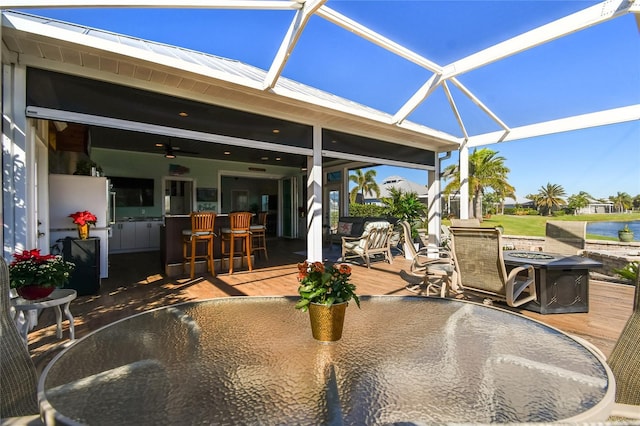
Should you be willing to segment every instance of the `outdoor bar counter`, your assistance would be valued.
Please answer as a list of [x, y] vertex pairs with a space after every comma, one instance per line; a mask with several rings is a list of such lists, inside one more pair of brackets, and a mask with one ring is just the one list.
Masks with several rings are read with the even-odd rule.
[[232, 297], [185, 303], [152, 310], [113, 323], [86, 336], [56, 356], [43, 371], [38, 386], [41, 413], [47, 424], [101, 425], [126, 424], [410, 424], [552, 422], [595, 422], [607, 420], [613, 406], [615, 380], [603, 357], [565, 333], [512, 312], [467, 301], [421, 297], [375, 296], [361, 298], [361, 310], [352, 302], [347, 309], [342, 340], [332, 343], [320, 343], [312, 338], [308, 314], [294, 309], [296, 297]]

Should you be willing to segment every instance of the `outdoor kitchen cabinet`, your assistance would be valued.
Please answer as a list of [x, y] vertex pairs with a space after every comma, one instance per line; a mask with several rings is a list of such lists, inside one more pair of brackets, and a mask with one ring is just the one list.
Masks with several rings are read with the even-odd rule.
[[109, 251], [114, 253], [121, 252], [126, 252], [135, 248], [135, 222], [116, 222], [112, 227], [112, 235], [109, 241]]
[[112, 229], [112, 235], [109, 247], [111, 253], [121, 253], [151, 250], [158, 250], [160, 247], [160, 229], [162, 225], [162, 221], [122, 221], [115, 224]]
[[144, 221], [140, 222], [135, 222], [135, 249], [143, 249], [156, 250], [160, 248], [160, 227], [163, 222], [157, 221]]

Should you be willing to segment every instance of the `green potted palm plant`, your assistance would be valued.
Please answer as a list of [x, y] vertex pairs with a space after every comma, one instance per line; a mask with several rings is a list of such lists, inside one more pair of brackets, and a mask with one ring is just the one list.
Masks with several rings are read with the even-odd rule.
[[336, 341], [341, 338], [345, 313], [349, 301], [353, 299], [358, 307], [360, 307], [359, 299], [355, 292], [356, 286], [349, 281], [351, 274], [351, 268], [348, 264], [330, 265], [326, 266], [321, 262], [306, 262], [298, 264], [298, 279], [299, 283], [298, 292], [301, 298], [294, 307], [304, 312], [309, 311], [313, 337], [320, 341]]
[[623, 242], [629, 242], [633, 241], [634, 235], [633, 230], [632, 232], [626, 223], [622, 229], [618, 231], [618, 236], [620, 241]]
[[69, 282], [71, 274], [75, 268], [75, 263], [64, 261], [62, 257], [57, 255], [41, 255], [39, 249], [25, 250], [21, 253], [13, 253], [14, 260], [9, 264], [10, 287], [15, 288], [18, 294], [25, 299], [30, 300], [35, 300], [48, 297], [52, 293], [55, 288], [62, 287]]

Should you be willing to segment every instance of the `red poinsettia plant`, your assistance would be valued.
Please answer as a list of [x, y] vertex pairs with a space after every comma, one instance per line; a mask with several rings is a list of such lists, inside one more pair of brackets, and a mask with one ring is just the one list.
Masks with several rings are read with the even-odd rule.
[[32, 249], [13, 254], [14, 260], [9, 264], [10, 287], [17, 288], [24, 286], [36, 285], [44, 287], [62, 287], [69, 281], [71, 274], [75, 268], [75, 263], [64, 261], [62, 257], [57, 255], [41, 255], [39, 249]]
[[73, 218], [73, 223], [81, 226], [87, 224], [93, 225], [95, 226], [97, 219], [95, 215], [88, 211], [80, 211], [69, 215], [69, 217]]

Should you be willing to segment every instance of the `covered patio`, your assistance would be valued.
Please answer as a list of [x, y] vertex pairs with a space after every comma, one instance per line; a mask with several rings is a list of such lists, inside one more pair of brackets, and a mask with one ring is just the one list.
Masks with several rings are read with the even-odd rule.
[[[297, 295], [297, 262], [325, 259], [324, 238], [332, 199], [327, 196], [328, 182], [341, 191], [335, 208], [339, 214], [348, 214], [348, 169], [382, 164], [417, 168], [427, 172], [430, 242], [439, 243], [441, 214], [441, 161], [457, 153], [461, 178], [460, 218], [469, 217], [468, 152], [476, 147], [640, 120], [640, 105], [635, 94], [585, 110], [577, 100], [571, 116], [548, 116], [538, 121], [509, 121], [494, 111], [491, 102], [492, 93], [475, 93], [469, 74], [570, 35], [613, 21], [635, 30], [640, 12], [639, 1], [619, 0], [596, 3], [570, 13], [453, 60], [435, 61], [390, 39], [331, 8], [331, 0], [307, 1], [215, 1], [209, 8], [252, 10], [285, 10], [291, 14], [279, 47], [269, 66], [262, 68], [211, 54], [7, 9], [21, 9], [78, 6], [77, 2], [16, 0], [3, 2], [0, 35], [2, 39], [3, 191], [3, 256], [8, 259], [16, 251], [32, 247], [51, 248], [49, 236], [38, 227], [49, 228], [48, 168], [57, 128], [74, 123], [94, 129], [93, 150], [112, 155], [109, 172], [130, 171], [152, 162], [157, 182], [165, 178], [164, 161], [178, 156], [199, 162], [212, 190], [220, 186], [229, 164], [224, 157], [234, 151], [241, 154], [233, 163], [243, 165], [245, 177], [266, 172], [272, 179], [290, 178], [298, 183], [287, 188], [293, 202], [278, 205], [278, 218], [295, 217], [297, 225], [289, 229], [279, 222], [276, 238], [269, 242], [269, 260], [258, 258], [254, 270], [228, 274], [168, 277], [156, 251], [110, 255], [110, 273], [97, 296], [80, 296], [71, 303], [78, 338], [130, 315], [186, 301], [226, 297]], [[287, 77], [285, 68], [304, 32], [317, 17], [420, 69], [412, 89], [391, 112], [322, 90]], [[594, 280], [590, 287], [589, 313], [542, 315], [522, 310], [524, 315], [588, 340], [608, 356], [631, 313], [634, 287]], [[361, 295], [414, 295], [407, 290], [409, 261], [396, 255], [393, 263], [375, 262], [370, 268], [355, 266], [352, 279]], [[29, 350], [39, 370], [69, 341], [56, 339], [52, 318], [46, 310], [29, 336]], [[455, 129], [430, 122], [434, 112], [424, 105], [437, 95], [446, 107]], [[148, 2], [105, 2], [89, 2], [92, 7], [158, 7]], [[472, 130], [467, 119], [470, 110], [490, 124]], [[202, 8], [202, 1], [177, 4], [161, 3], [163, 8]], [[152, 141], [159, 138], [165, 142], [160, 152]], [[187, 149], [173, 149], [175, 140]], [[561, 97], [558, 90], [547, 102]], [[494, 78], [480, 72], [479, 79]], [[220, 190], [216, 202], [223, 203]]]

